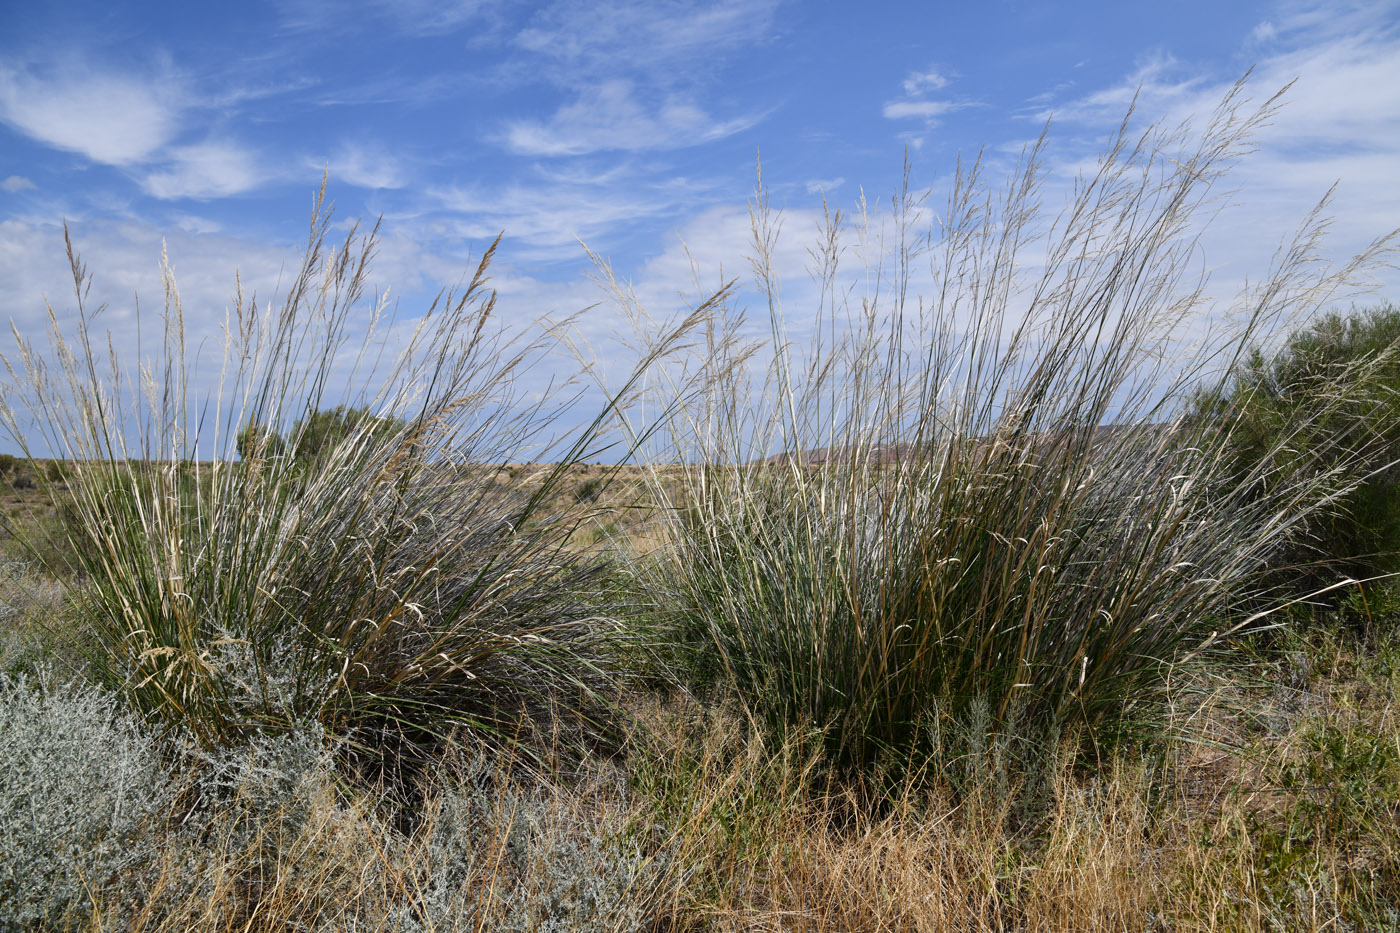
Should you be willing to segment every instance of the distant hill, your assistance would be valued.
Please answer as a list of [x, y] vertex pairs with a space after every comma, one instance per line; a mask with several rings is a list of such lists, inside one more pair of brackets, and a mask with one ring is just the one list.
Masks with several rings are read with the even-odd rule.
[[[1095, 447], [1112, 442], [1124, 440], [1126, 435], [1133, 433], [1141, 434], [1139, 441], [1145, 445], [1152, 445], [1160, 442], [1171, 426], [1164, 424], [1108, 424], [1095, 427], [1090, 443]], [[802, 466], [811, 467], [821, 466], [850, 457], [853, 449], [849, 446], [811, 448], [801, 453], [797, 459]], [[890, 463], [908, 459], [914, 454], [914, 446], [910, 444], [881, 444], [873, 445], [868, 455], [869, 463]], [[754, 462], [769, 465], [776, 465], [789, 462], [793, 457], [790, 453], [778, 453]], [[980, 438], [976, 443], [983, 445], [996, 444], [997, 437]], [[1037, 440], [1044, 440], [1044, 434], [1035, 436]]]

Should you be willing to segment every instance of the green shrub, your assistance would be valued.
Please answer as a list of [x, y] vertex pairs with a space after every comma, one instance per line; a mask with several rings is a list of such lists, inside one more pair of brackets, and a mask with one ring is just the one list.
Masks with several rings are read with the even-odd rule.
[[[1400, 570], [1400, 396], [1400, 308], [1389, 305], [1343, 314], [1331, 313], [1290, 334], [1272, 356], [1256, 348], [1237, 366], [1230, 383], [1218, 393], [1197, 400], [1199, 410], [1229, 424], [1236, 476], [1254, 476], [1261, 494], [1268, 494], [1270, 486], [1292, 482], [1298, 474], [1321, 474], [1346, 461], [1348, 474], [1337, 478], [1347, 489], [1316, 510], [1279, 561], [1285, 566], [1313, 565], [1300, 585], [1317, 588], [1343, 576], [1367, 577]], [[1319, 484], [1317, 493], [1330, 496], [1339, 491], [1336, 484]]]
[[[675, 413], [666, 430], [677, 446], [648, 459], [688, 463], [679, 473], [651, 470], [653, 494], [669, 507], [671, 548], [640, 568], [647, 591], [667, 594], [677, 636], [693, 646], [703, 676], [717, 673], [775, 737], [819, 728], [832, 761], [857, 770], [945, 768], [949, 758], [1003, 746], [1000, 736], [1053, 736], [1066, 724], [1093, 743], [1153, 726], [1172, 671], [1219, 649], [1231, 632], [1253, 621], [1236, 613], [1241, 597], [1267, 589], [1265, 570], [1327, 492], [1346, 487], [1351, 458], [1340, 451], [1327, 469], [1289, 474], [1258, 496], [1251, 478], [1230, 475], [1231, 436], [1190, 415], [1194, 388], [1260, 329], [1309, 311], [1357, 269], [1310, 266], [1316, 229], [1306, 226], [1279, 281], [1291, 282], [1285, 298], [1250, 306], [1242, 334], [1187, 351], [1172, 332], [1200, 327], [1201, 297], [1187, 282], [1192, 208], [1231, 165], [1271, 106], [1247, 113], [1236, 93], [1199, 138], [1155, 131], [1116, 140], [1053, 226], [1038, 225], [1041, 140], [1004, 187], [992, 188], [974, 167], [955, 176], [946, 208], [931, 212], [906, 188], [883, 227], [863, 216], [854, 233], [870, 265], [851, 279], [880, 285], [864, 295], [844, 277], [846, 219], [832, 213], [818, 243], [813, 339], [798, 340], [773, 268], [780, 227], [761, 188], [752, 209], [754, 286], [766, 299], [772, 343], [755, 351], [740, 313], [719, 310], [697, 366], [712, 376], [707, 391], [668, 399]], [[1268, 443], [1276, 455], [1297, 438], [1285, 430]], [[915, 293], [920, 275], [934, 289]]]
[[1324, 888], [1336, 900], [1333, 908], [1355, 929], [1393, 929], [1396, 919], [1394, 892], [1400, 884], [1400, 850], [1395, 847], [1395, 827], [1400, 819], [1400, 735], [1392, 728], [1371, 729], [1354, 721], [1329, 721], [1330, 717], [1306, 724], [1295, 757], [1283, 763], [1278, 781], [1287, 794], [1276, 807], [1251, 811], [1248, 822], [1257, 844], [1257, 884], [1274, 913], [1307, 916], [1318, 908], [1316, 880], [1333, 873]]
[[235, 441], [236, 451], [243, 460], [247, 461], [280, 456], [284, 453], [285, 443], [279, 434], [266, 427], [250, 421], [239, 431]]
[[295, 423], [285, 439], [271, 427], [250, 420], [236, 436], [236, 450], [243, 460], [255, 460], [290, 455], [310, 463], [330, 455], [339, 444], [348, 441], [359, 444], [382, 442], [402, 434], [408, 425], [404, 420], [385, 415], [375, 415], [367, 406], [358, 408], [341, 404], [331, 408], [313, 411]]
[[579, 503], [588, 503], [596, 501], [606, 487], [606, 477], [594, 477], [586, 478], [578, 484], [573, 493], [574, 500]]
[[290, 448], [295, 456], [313, 458], [321, 456], [348, 440], [360, 443], [373, 443], [402, 434], [407, 424], [401, 419], [373, 414], [367, 407], [357, 408], [338, 404], [333, 408], [313, 412], [295, 424], [289, 434]]

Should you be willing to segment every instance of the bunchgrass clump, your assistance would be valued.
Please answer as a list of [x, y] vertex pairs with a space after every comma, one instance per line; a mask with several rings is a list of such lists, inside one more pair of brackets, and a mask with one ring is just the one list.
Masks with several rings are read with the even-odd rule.
[[[527, 398], [519, 382], [548, 346], [547, 332], [508, 335], [496, 321], [487, 275], [494, 244], [462, 291], [442, 295], [424, 315], [405, 325], [362, 297], [375, 239], [352, 230], [338, 249], [327, 242], [330, 213], [318, 204], [303, 262], [279, 308], [239, 293], [228, 319], [220, 382], [200, 385], [195, 373], [210, 369], [185, 348], [184, 309], [168, 266], [163, 345], [136, 377], [100, 336], [101, 313], [86, 306], [87, 273], [69, 243], [77, 306], [73, 324], [53, 313], [48, 349], [21, 338], [2, 412], [4, 424], [21, 446], [43, 445], [70, 465], [68, 520], [60, 532], [76, 562], [93, 672], [141, 713], [188, 731], [204, 748], [219, 748], [317, 723], [357, 769], [370, 776], [417, 767], [449, 732], [464, 729], [499, 744], [535, 738], [580, 749], [606, 733], [609, 647], [618, 627], [595, 590], [608, 562], [598, 551], [568, 546], [586, 511], [553, 509], [569, 468], [592, 452], [614, 403], [572, 434], [562, 430], [568, 407], [551, 396]], [[556, 459], [525, 487], [497, 485], [483, 466], [526, 462], [545, 449]], [[52, 552], [41, 538], [30, 543], [36, 555]]]
[[[752, 206], [754, 287], [767, 304], [772, 341], [760, 347], [744, 342], [742, 315], [716, 316], [706, 347], [710, 391], [691, 397], [667, 426], [677, 448], [653, 461], [683, 460], [679, 493], [655, 471], [653, 492], [669, 506], [671, 548], [643, 568], [648, 586], [669, 596], [676, 637], [693, 645], [699, 679], [720, 678], [772, 734], [821, 729], [832, 761], [851, 769], [945, 769], [952, 735], [1054, 736], [1067, 724], [1094, 744], [1152, 726], [1172, 670], [1219, 647], [1231, 631], [1261, 623], [1267, 614], [1264, 572], [1322, 502], [1357, 483], [1354, 456], [1314, 434], [1310, 469], [1263, 477], [1271, 459], [1242, 476], [1231, 472], [1237, 420], [1191, 417], [1192, 394], [1237, 359], [1250, 339], [1314, 312], [1385, 251], [1387, 239], [1338, 269], [1314, 263], [1323, 222], [1313, 214], [1261, 285], [1248, 292], [1233, 333], [1207, 332], [1203, 281], [1191, 272], [1201, 209], [1277, 102], [1250, 105], [1241, 86], [1227, 97], [1202, 132], [1154, 127], [1134, 136], [1130, 120], [1049, 224], [1041, 220], [1045, 137], [1029, 148], [1004, 186], [990, 186], [980, 165], [960, 166], [941, 211], [905, 187], [888, 222], [830, 212], [816, 248], [814, 321], [801, 339], [784, 307], [774, 259], [781, 224], [762, 189]], [[852, 232], [867, 264], [849, 287], [842, 261]], [[1324, 388], [1317, 395], [1318, 425], [1345, 400]], [[1286, 430], [1268, 442], [1281, 450], [1298, 437]], [[1006, 746], [980, 739], [965, 752]]]

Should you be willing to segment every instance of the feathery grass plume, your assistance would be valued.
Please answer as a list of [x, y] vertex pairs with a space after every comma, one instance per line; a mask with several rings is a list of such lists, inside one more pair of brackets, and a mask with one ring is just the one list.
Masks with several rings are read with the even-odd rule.
[[[1197, 134], [1189, 125], [1134, 130], [1130, 113], [1092, 171], [1078, 178], [1063, 210], [1047, 220], [1042, 204], [1043, 133], [1000, 188], [987, 181], [980, 161], [959, 165], [943, 210], [933, 215], [906, 178], [885, 228], [863, 207], [854, 224], [831, 210], [812, 255], [817, 298], [804, 334], [784, 304], [775, 257], [781, 223], [761, 183], [751, 207], [755, 287], [767, 304], [766, 368], [744, 336], [744, 316], [726, 308], [711, 316], [705, 392], [688, 394], [666, 428], [676, 447], [651, 460], [681, 460], [680, 475], [653, 470], [653, 491], [669, 507], [671, 547], [641, 572], [669, 600], [677, 634], [693, 646], [700, 669], [727, 681], [775, 736], [793, 727], [823, 729], [829, 754], [846, 767], [918, 770], [941, 740], [983, 720], [987, 731], [1031, 735], [1075, 721], [1090, 742], [1116, 733], [1162, 694], [1168, 669], [1219, 645], [1231, 630], [1260, 621], [1230, 615], [1242, 595], [1253, 593], [1270, 558], [1318, 504], [1356, 481], [1350, 457], [1319, 459], [1315, 470], [1290, 472], [1258, 496], [1259, 476], [1235, 477], [1226, 469], [1235, 422], [1187, 417], [1191, 388], [1228, 368], [1252, 338], [1315, 312], [1390, 253], [1392, 233], [1336, 269], [1317, 262], [1326, 201], [1308, 217], [1262, 281], [1245, 294], [1237, 333], [1210, 332], [1185, 349], [1180, 333], [1205, 328], [1205, 278], [1193, 274], [1203, 212], [1280, 97], [1251, 103], [1241, 80]], [[866, 263], [852, 287], [842, 262], [852, 232]], [[625, 288], [615, 288], [620, 303], [645, 327], [645, 313]], [[1323, 392], [1317, 404], [1318, 424], [1340, 401]]]
[[[74, 330], [51, 306], [48, 350], [20, 334], [0, 417], [24, 450], [42, 445], [71, 464], [69, 536], [74, 539], [86, 619], [95, 631], [92, 668], [142, 712], [187, 729], [206, 747], [226, 746], [314, 721], [370, 770], [420, 762], [444, 734], [465, 727], [504, 742], [538, 727], [584, 745], [600, 737], [609, 642], [618, 627], [593, 590], [607, 566], [601, 554], [566, 546], [582, 515], [547, 510], [570, 466], [592, 454], [629, 383], [580, 429], [564, 430], [570, 402], [556, 391], [529, 397], [519, 382], [551, 343], [549, 330], [513, 337], [494, 321], [495, 295], [487, 285], [493, 242], [463, 290], [443, 294], [408, 328], [362, 296], [376, 238], [353, 227], [339, 246], [328, 241], [330, 217], [321, 187], [299, 271], [278, 308], [238, 292], [227, 326], [219, 386], [202, 397], [185, 339], [184, 310], [168, 263], [161, 351], [134, 376], [98, 331], [103, 317], [86, 303], [89, 275], [68, 242], [76, 299]], [[558, 456], [557, 464], [535, 468], [530, 485], [498, 486], [484, 465], [529, 462], [540, 449]], [[403, 342], [395, 358], [388, 340], [395, 335]]]

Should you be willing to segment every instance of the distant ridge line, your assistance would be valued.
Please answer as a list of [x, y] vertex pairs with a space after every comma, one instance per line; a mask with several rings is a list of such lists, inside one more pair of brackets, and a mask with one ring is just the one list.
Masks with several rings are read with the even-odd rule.
[[[821, 466], [848, 458], [852, 455], [853, 445], [841, 447], [820, 447], [807, 449], [795, 457], [791, 453], [781, 452], [752, 462], [764, 465], [779, 465], [796, 460], [800, 465], [810, 467]], [[1093, 428], [1092, 445], [1099, 445], [1128, 433], [1142, 432], [1144, 439], [1158, 440], [1163, 433], [1170, 429], [1171, 425], [1160, 423], [1142, 424], [1115, 424], [1099, 425]], [[907, 443], [878, 443], [870, 446], [866, 462], [882, 464], [908, 459], [914, 451], [914, 445]], [[1042, 439], [1051, 432], [1037, 432], [1036, 434], [1026, 435], [1026, 439]], [[976, 443], [987, 444], [997, 442], [995, 436], [980, 438]]]

